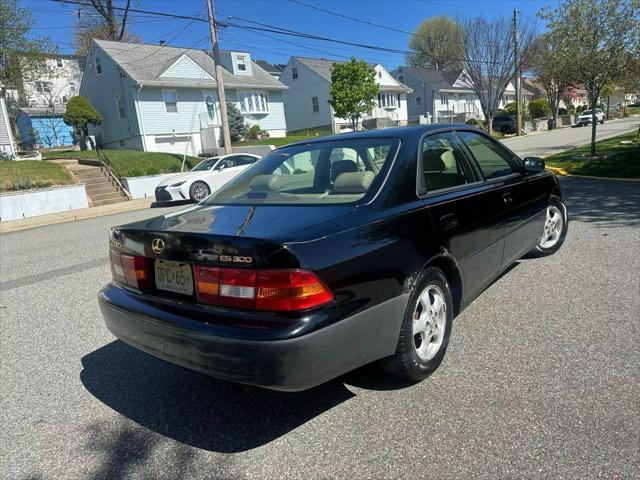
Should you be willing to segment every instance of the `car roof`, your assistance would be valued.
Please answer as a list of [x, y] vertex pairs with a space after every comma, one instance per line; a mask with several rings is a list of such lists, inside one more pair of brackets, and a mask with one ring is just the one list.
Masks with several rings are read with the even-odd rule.
[[401, 127], [395, 127], [337, 134], [319, 137], [314, 137], [307, 140], [300, 141], [286, 145], [285, 147], [296, 145], [303, 145], [315, 143], [320, 143], [335, 140], [343, 140], [369, 138], [393, 138], [406, 139], [420, 137], [424, 134], [433, 131], [443, 131], [456, 129], [479, 130], [471, 125], [463, 124], [433, 124], [429, 125], [420, 125]]

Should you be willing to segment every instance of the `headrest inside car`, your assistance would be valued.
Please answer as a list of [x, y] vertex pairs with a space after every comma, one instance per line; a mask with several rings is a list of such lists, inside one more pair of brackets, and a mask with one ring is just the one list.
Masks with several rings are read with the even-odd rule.
[[334, 182], [339, 175], [343, 173], [352, 172], [358, 172], [358, 168], [356, 163], [351, 160], [339, 160], [333, 162], [331, 166], [331, 180]]
[[375, 174], [371, 171], [365, 171], [363, 172], [348, 172], [340, 174], [336, 179], [334, 184], [333, 191], [335, 193], [351, 194], [364, 193], [368, 190], [375, 176]]
[[254, 177], [251, 181], [249, 186], [252, 191], [277, 191], [284, 187], [284, 183], [280, 175], [259, 175]]
[[424, 150], [423, 155], [423, 167], [424, 171], [431, 172], [442, 172], [446, 170], [446, 166], [442, 158], [443, 154], [449, 151], [448, 149], [444, 148], [429, 148]]

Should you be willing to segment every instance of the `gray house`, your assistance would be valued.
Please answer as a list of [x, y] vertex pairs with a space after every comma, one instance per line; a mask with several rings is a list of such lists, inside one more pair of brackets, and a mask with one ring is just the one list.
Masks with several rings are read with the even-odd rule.
[[[331, 79], [331, 69], [336, 61], [331, 60], [301, 57], [291, 57], [279, 78], [279, 80], [289, 88], [284, 93], [284, 99], [288, 130], [298, 130], [314, 128], [329, 128], [336, 132], [343, 130], [350, 129], [350, 122], [346, 119], [336, 117], [329, 103], [329, 90]], [[411, 89], [394, 79], [381, 64], [370, 65], [375, 70], [380, 92], [376, 106], [373, 111], [363, 117], [362, 121], [364, 125], [368, 124], [374, 127], [388, 125], [407, 125], [407, 96]]]
[[[93, 40], [90, 49], [80, 91], [96, 108], [103, 117], [102, 125], [90, 128], [90, 134], [95, 135], [97, 143], [107, 148], [128, 148], [146, 151], [156, 151], [196, 155], [221, 145], [221, 126], [213, 60], [205, 51], [185, 48]], [[258, 125], [272, 137], [281, 137], [287, 135], [282, 93], [287, 87], [255, 63], [248, 52], [223, 51], [221, 60], [227, 101], [234, 103], [249, 125]]]

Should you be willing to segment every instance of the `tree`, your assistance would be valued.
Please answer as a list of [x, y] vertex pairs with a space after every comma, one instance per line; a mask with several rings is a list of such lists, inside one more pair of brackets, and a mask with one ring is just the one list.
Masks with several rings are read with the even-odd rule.
[[357, 130], [358, 121], [362, 114], [371, 112], [375, 106], [375, 99], [380, 91], [375, 80], [375, 70], [364, 61], [352, 58], [349, 62], [334, 62], [331, 71], [331, 83], [329, 91], [330, 97], [329, 102], [337, 117], [344, 118], [350, 120], [353, 130]]
[[103, 122], [100, 114], [86, 98], [81, 96], [75, 96], [68, 101], [63, 119], [64, 123], [74, 128], [74, 133], [81, 138], [81, 147], [85, 148], [88, 135], [88, 125], [99, 125]]
[[245, 122], [244, 117], [238, 110], [233, 103], [227, 102], [227, 114], [229, 125], [231, 140], [235, 142], [242, 140], [243, 137], [247, 135], [248, 127]]
[[[514, 34], [511, 21], [503, 16], [491, 21], [479, 15], [478, 17], [467, 19], [463, 24], [463, 48], [464, 52], [463, 67], [463, 78], [479, 99], [486, 122], [488, 132], [492, 134], [492, 126], [493, 118], [505, 89], [513, 78], [515, 73], [516, 55], [513, 46]], [[518, 66], [522, 65], [524, 57], [523, 53], [528, 50], [533, 37], [531, 28], [529, 24], [521, 23], [518, 56]]]
[[431, 68], [437, 70], [459, 70], [462, 66], [461, 58], [463, 57], [463, 30], [457, 22], [444, 15], [426, 19], [419, 25], [409, 42], [409, 49], [413, 52], [407, 55], [406, 61], [409, 66]]
[[102, 19], [101, 25], [105, 25], [108, 38], [108, 40], [120, 41], [123, 39], [125, 32], [131, 0], [126, 0], [126, 4], [123, 9], [121, 14], [117, 14], [114, 10], [113, 0], [89, 0], [92, 8]]
[[541, 15], [547, 22], [548, 34], [554, 38], [554, 43], [575, 72], [577, 81], [583, 84], [587, 92], [592, 113], [591, 155], [596, 155], [596, 131], [597, 125], [595, 108], [600, 100], [603, 88], [609, 83], [615, 82], [622, 78], [627, 67], [628, 57], [637, 58], [640, 54], [640, 0], [566, 0], [556, 10], [542, 10]]
[[531, 47], [528, 58], [528, 68], [535, 76], [539, 84], [544, 88], [547, 99], [553, 118], [553, 125], [557, 123], [558, 112], [560, 102], [566, 94], [567, 89], [571, 86], [577, 76], [571, 67], [572, 65], [570, 59], [566, 58], [565, 53], [558, 47], [557, 42], [561, 40], [553, 35], [543, 34], [534, 41]]
[[[102, 25], [85, 26], [77, 24], [73, 42], [75, 47], [75, 55], [86, 56], [89, 51], [92, 39], [111, 40], [109, 32], [109, 27]], [[141, 43], [142, 40], [140, 36], [125, 30], [123, 35], [120, 39], [120, 41], [132, 43]]]
[[29, 8], [22, 8], [18, 6], [17, 0], [0, 0], [0, 81], [6, 85], [20, 89], [24, 81], [32, 76], [38, 67], [42, 65], [47, 54], [55, 54], [55, 48], [49, 38], [33, 38], [31, 32], [34, 22]]
[[626, 99], [627, 95], [636, 95], [639, 100], [640, 98], [640, 58], [633, 58], [629, 57], [627, 61], [627, 67], [623, 73], [621, 79], [619, 80], [619, 84], [623, 91], [625, 97], [623, 103], [624, 114], [626, 115], [627, 100]]

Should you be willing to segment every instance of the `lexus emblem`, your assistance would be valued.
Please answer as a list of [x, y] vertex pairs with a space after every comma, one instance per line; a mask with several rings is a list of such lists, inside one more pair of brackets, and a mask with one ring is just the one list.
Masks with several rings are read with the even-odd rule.
[[163, 252], [165, 245], [164, 241], [160, 238], [155, 238], [152, 242], [152, 250], [157, 254], [159, 254]]

